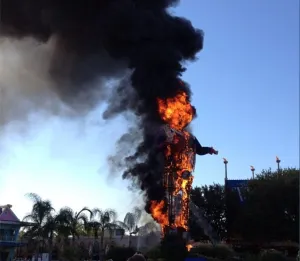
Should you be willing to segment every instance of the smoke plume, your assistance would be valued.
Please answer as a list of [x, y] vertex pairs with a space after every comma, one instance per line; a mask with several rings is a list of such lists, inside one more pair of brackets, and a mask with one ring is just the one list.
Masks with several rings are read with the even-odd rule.
[[[203, 35], [201, 30], [196, 30], [188, 20], [170, 15], [168, 8], [180, 2], [175, 0], [65, 0], [2, 0], [1, 26], [0, 34], [10, 38], [21, 39], [25, 37], [31, 37], [42, 43], [53, 42], [53, 51], [51, 57], [45, 57], [45, 63], [49, 63], [49, 76], [53, 82], [53, 87], [64, 102], [69, 103], [91, 91], [96, 85], [102, 89], [109, 88], [105, 83], [115, 78], [125, 78], [117, 85], [112, 86], [112, 98], [108, 99], [109, 104], [103, 116], [108, 119], [127, 111], [131, 111], [137, 116], [136, 129], [122, 137], [119, 146], [126, 146], [126, 138], [131, 145], [133, 140], [132, 132], [142, 133], [142, 138], [134, 152], [129, 155], [123, 155], [124, 150], [119, 148], [117, 158], [121, 159], [125, 168], [123, 178], [130, 179], [145, 192], [146, 203], [153, 199], [158, 200], [164, 196], [164, 191], [160, 183], [161, 177], [161, 167], [153, 152], [155, 128], [162, 123], [157, 112], [157, 97], [165, 98], [174, 96], [178, 91], [183, 89], [190, 96], [190, 90], [187, 84], [181, 84], [179, 78], [185, 70], [183, 63], [188, 60], [194, 60], [197, 53], [203, 46]], [[92, 95], [89, 102], [94, 103]]]

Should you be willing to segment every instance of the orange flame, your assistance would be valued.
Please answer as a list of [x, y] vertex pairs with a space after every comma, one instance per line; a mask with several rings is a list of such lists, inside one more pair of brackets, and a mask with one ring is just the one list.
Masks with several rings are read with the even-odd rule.
[[168, 98], [165, 100], [159, 98], [157, 99], [158, 105], [158, 111], [160, 116], [166, 123], [170, 125], [170, 127], [178, 130], [182, 130], [184, 128], [192, 121], [194, 114], [193, 109], [191, 105], [188, 100], [188, 97], [186, 93], [182, 91], [180, 91], [176, 96], [172, 98]]
[[173, 224], [169, 224], [169, 217], [170, 213], [165, 209], [167, 205], [167, 200], [158, 201], [152, 201], [150, 208], [152, 216], [161, 226], [163, 232], [164, 234], [166, 226], [171, 226], [173, 228], [180, 227], [187, 230], [188, 226], [190, 192], [193, 180], [193, 176], [191, 174], [194, 168], [195, 153], [194, 149], [190, 144], [191, 135], [183, 129], [193, 120], [194, 113], [192, 105], [189, 103], [188, 96], [185, 92], [181, 91], [174, 97], [165, 99], [157, 98], [158, 112], [162, 120], [170, 126], [174, 130], [171, 142], [166, 144], [166, 147], [164, 152], [165, 160], [165, 165], [163, 177], [163, 183], [166, 191], [169, 191], [170, 187], [172, 188], [171, 195], [178, 200], [180, 206], [178, 213], [175, 214], [175, 219]]
[[194, 247], [190, 244], [189, 244], [186, 246], [188, 251], [189, 251]]
[[165, 213], [164, 214], [163, 209], [165, 205], [165, 203], [163, 200], [159, 202], [153, 201], [151, 203], [151, 208], [150, 206], [151, 212], [151, 213], [153, 217], [161, 226], [165, 226], [168, 225], [168, 218], [167, 213]]

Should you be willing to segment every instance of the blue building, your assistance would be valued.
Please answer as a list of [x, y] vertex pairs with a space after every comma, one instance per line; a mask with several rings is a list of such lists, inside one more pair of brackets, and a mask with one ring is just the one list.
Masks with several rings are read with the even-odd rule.
[[16, 248], [25, 244], [21, 243], [18, 239], [19, 232], [21, 227], [27, 225], [27, 224], [20, 221], [11, 209], [12, 205], [6, 204], [8, 205], [1, 206], [0, 204], [0, 261], [12, 261], [14, 257], [15, 248]]

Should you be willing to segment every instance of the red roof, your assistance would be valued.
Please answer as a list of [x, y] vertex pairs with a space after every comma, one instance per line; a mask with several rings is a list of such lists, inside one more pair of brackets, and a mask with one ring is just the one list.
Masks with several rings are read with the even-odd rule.
[[2, 207], [2, 214], [1, 211], [0, 212], [1, 213], [0, 216], [0, 221], [16, 222], [20, 222], [20, 221], [11, 209], [12, 208], [6, 207]]

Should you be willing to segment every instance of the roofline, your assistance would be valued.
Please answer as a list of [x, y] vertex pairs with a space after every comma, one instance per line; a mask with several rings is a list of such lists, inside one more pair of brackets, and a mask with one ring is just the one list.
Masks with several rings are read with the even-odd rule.
[[37, 225], [35, 224], [37, 223], [29, 222], [22, 221], [20, 222], [22, 227], [25, 227]]
[[[2, 208], [6, 210], [9, 210], [12, 215], [14, 216], [17, 221], [20, 221], [18, 217], [16, 215], [11, 208], [12, 208], [12, 205], [10, 204], [5, 204], [7, 205], [0, 206], [0, 208]], [[0, 218], [2, 214], [6, 212], [2, 211], [1, 215], [0, 213]]]
[[37, 223], [26, 222], [22, 221], [1, 221], [0, 219], [0, 224], [16, 225], [18, 225], [22, 227], [27, 226], [33, 226]]
[[0, 224], [10, 224], [17, 225], [21, 223], [20, 221], [14, 221], [4, 220], [0, 220]]

